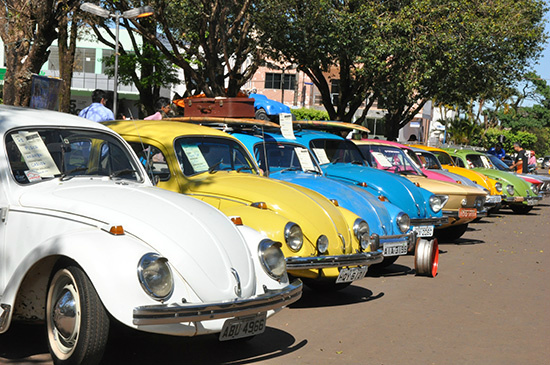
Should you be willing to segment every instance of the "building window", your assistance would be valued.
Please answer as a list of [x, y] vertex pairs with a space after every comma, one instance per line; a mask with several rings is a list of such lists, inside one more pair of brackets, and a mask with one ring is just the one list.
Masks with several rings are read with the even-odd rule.
[[[281, 81], [282, 73], [266, 73], [265, 78], [265, 89], [281, 89]], [[296, 74], [284, 74], [284, 79], [283, 88], [286, 90], [295, 90], [296, 82]]]
[[92, 48], [77, 48], [75, 55], [75, 64], [74, 71], [76, 72], [95, 73], [96, 54], [96, 50]]

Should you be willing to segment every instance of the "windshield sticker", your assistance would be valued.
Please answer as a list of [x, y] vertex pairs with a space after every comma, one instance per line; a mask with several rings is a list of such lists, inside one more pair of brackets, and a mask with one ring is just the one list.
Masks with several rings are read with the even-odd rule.
[[30, 170], [34, 173], [40, 175], [40, 177], [52, 177], [60, 174], [60, 172], [47, 148], [38, 132], [26, 132], [22, 131], [10, 135], [16, 144]]
[[371, 151], [372, 156], [373, 156], [379, 165], [385, 168], [394, 166], [392, 164], [386, 157], [383, 153], [379, 152]]
[[195, 172], [207, 171], [209, 168], [208, 164], [198, 146], [190, 145], [186, 146], [181, 146], [184, 152]]
[[303, 171], [310, 171], [315, 169], [314, 166], [313, 162], [309, 153], [308, 149], [300, 147], [295, 147], [294, 149], [300, 163], [301, 167]]
[[281, 134], [287, 139], [292, 139], [292, 140], [296, 139], [294, 135], [293, 130], [292, 115], [289, 113], [280, 113], [279, 116], [279, 121], [281, 128]]
[[330, 161], [327, 156], [325, 150], [321, 148], [313, 148], [313, 151], [317, 158], [319, 162], [319, 164], [326, 164], [330, 163]]

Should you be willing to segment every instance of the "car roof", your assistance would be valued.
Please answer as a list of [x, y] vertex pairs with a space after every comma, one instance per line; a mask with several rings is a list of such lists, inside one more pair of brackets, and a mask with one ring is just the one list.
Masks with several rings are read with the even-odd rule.
[[0, 133], [4, 134], [13, 128], [34, 126], [41, 127], [82, 127], [99, 129], [111, 132], [110, 130], [99, 123], [88, 120], [71, 114], [41, 109], [33, 109], [29, 108], [0, 105]]

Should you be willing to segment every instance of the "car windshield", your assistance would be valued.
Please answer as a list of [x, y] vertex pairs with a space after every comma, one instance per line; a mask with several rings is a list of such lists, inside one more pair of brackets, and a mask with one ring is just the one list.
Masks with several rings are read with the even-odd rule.
[[455, 164], [453, 160], [450, 156], [450, 155], [445, 152], [441, 151], [433, 151], [433, 153], [437, 158], [439, 161], [441, 165], [446, 165], [455, 166]]
[[[311, 154], [308, 149], [302, 146], [290, 143], [258, 143], [254, 148], [254, 152], [257, 162], [259, 160], [260, 168], [264, 170], [272, 173], [276, 172], [295, 171], [313, 172], [318, 174], [322, 174], [322, 171]], [[266, 160], [265, 156], [267, 156], [267, 165]]]
[[11, 170], [14, 177], [18, 183], [27, 184], [53, 178], [69, 179], [75, 176], [107, 176], [111, 178], [121, 178], [139, 181], [144, 181], [129, 150], [119, 139], [110, 134], [95, 130], [50, 128], [37, 128], [13, 131], [7, 134], [5, 142]]
[[363, 156], [357, 147], [353, 142], [347, 140], [327, 139], [315, 139], [310, 142], [310, 146], [320, 165], [331, 163], [349, 163], [361, 165], [366, 165]]
[[380, 145], [360, 145], [359, 147], [361, 151], [366, 157], [371, 166], [381, 169], [403, 174], [423, 175], [422, 171], [419, 168], [402, 149], [394, 146]]
[[443, 169], [439, 161], [435, 155], [431, 153], [427, 152], [416, 152], [416, 153], [423, 162], [425, 168], [428, 169], [440, 170]]
[[490, 161], [488, 157], [484, 155], [474, 154], [466, 154], [466, 159], [471, 168], [482, 168], [493, 169], [495, 168], [493, 164]]
[[175, 140], [175, 152], [184, 175], [190, 176], [206, 172], [214, 173], [222, 170], [254, 173], [258, 173], [256, 166], [246, 151], [240, 144], [233, 140], [228, 138], [208, 136], [193, 136], [191, 137], [181, 137]]
[[508, 165], [498, 158], [498, 157], [491, 154], [487, 154], [487, 156], [490, 160], [497, 168], [497, 169], [505, 171], [510, 171], [510, 169]]

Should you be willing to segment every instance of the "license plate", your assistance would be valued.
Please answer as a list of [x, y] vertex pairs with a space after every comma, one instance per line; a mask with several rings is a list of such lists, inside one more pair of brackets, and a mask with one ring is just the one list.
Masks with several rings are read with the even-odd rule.
[[391, 256], [406, 255], [408, 251], [408, 246], [407, 242], [401, 242], [399, 243], [384, 243], [384, 249], [383, 256]]
[[417, 233], [417, 237], [429, 237], [433, 236], [434, 230], [434, 226], [432, 225], [430, 226], [413, 226], [413, 230]]
[[266, 318], [266, 313], [264, 312], [259, 314], [251, 316], [229, 319], [225, 321], [219, 336], [219, 340], [222, 341], [230, 340], [252, 336], [265, 332]]
[[338, 277], [336, 281], [336, 283], [345, 283], [350, 282], [361, 279], [366, 275], [368, 268], [368, 266], [359, 266], [361, 267], [345, 268], [341, 269], [341, 270]]
[[474, 219], [477, 218], [477, 210], [474, 208], [460, 208], [459, 211], [459, 218], [470, 218]]
[[523, 202], [524, 198], [525, 197], [514, 197], [514, 202]]

